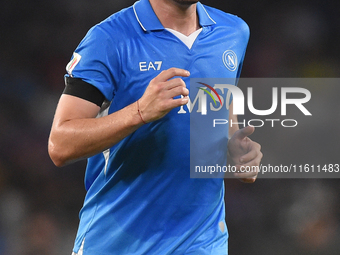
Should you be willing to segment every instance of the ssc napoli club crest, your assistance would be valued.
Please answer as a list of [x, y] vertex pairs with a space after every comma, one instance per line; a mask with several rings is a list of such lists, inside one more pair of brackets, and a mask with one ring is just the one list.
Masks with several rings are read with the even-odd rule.
[[223, 54], [223, 57], [222, 57], [224, 65], [225, 65], [227, 69], [231, 71], [235, 71], [236, 70], [238, 65], [238, 61], [237, 56], [234, 51], [230, 50], [226, 50]]

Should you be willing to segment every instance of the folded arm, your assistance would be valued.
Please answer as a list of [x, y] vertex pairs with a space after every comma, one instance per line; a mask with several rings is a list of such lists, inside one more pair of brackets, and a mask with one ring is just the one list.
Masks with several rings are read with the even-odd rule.
[[[59, 101], [53, 122], [49, 139], [48, 148], [50, 156], [55, 165], [60, 166], [67, 164], [80, 159], [89, 157], [101, 152], [117, 143], [143, 125], [143, 122], [150, 122], [161, 118], [174, 108], [188, 103], [188, 97], [189, 92], [181, 78], [171, 79], [176, 76], [189, 77], [189, 72], [185, 70], [176, 68], [171, 68], [163, 71], [150, 82], [143, 95], [139, 100], [139, 104], [135, 102], [118, 111], [104, 117], [96, 118], [97, 114], [99, 113], [100, 107], [93, 103], [83, 99], [74, 96], [63, 94]], [[184, 97], [173, 99], [180, 95]]]

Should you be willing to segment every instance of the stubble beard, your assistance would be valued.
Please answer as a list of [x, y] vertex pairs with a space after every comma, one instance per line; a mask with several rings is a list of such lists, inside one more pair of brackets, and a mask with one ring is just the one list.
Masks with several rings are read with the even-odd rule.
[[199, 1], [197, 0], [172, 0], [175, 2], [182, 5], [190, 5], [195, 4]]

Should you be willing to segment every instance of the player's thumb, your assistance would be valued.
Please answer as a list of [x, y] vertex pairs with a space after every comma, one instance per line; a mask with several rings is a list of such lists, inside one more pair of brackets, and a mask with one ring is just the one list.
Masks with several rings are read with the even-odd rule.
[[254, 134], [255, 128], [254, 126], [248, 126], [243, 128], [239, 130], [238, 129], [237, 138], [241, 140], [244, 139], [244, 138], [250, 136], [253, 132]]

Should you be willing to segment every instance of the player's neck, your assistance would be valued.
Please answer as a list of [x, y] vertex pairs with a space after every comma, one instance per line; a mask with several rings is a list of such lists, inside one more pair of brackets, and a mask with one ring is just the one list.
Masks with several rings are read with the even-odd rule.
[[196, 8], [196, 4], [186, 4], [188, 5], [178, 3], [173, 0], [149, 0], [152, 6], [155, 13], [164, 27], [172, 29], [177, 31], [187, 36], [194, 32], [200, 28]]

